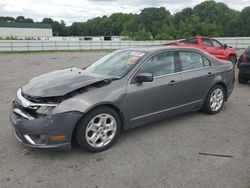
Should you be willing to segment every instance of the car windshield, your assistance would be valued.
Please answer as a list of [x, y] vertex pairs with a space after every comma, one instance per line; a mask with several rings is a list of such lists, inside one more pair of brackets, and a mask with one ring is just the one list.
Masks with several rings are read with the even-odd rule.
[[145, 53], [136, 51], [129, 51], [131, 50], [123, 51], [119, 51], [119, 50], [109, 54], [98, 60], [86, 68], [85, 70], [90, 72], [93, 73], [97, 74], [110, 76], [118, 79], [126, 75], [131, 69], [138, 61], [141, 58], [145, 55]]

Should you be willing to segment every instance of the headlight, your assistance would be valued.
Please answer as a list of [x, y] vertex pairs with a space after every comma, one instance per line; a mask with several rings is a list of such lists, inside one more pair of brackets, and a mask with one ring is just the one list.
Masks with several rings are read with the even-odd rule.
[[36, 113], [40, 114], [47, 115], [51, 114], [53, 109], [56, 107], [54, 106], [43, 106], [39, 107], [36, 111]]

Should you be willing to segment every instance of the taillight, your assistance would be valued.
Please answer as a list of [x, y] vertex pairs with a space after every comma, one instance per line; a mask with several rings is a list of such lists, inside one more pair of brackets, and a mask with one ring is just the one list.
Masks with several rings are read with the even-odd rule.
[[245, 52], [243, 55], [242, 53], [241, 60], [243, 61], [247, 61], [247, 54]]

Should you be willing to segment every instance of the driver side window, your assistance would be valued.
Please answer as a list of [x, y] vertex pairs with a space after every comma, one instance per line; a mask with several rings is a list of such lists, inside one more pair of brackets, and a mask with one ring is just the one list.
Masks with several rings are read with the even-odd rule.
[[151, 73], [154, 77], [161, 76], [173, 73], [175, 73], [175, 63], [174, 52], [162, 52], [152, 57], [143, 64], [139, 71], [139, 75], [141, 73]]

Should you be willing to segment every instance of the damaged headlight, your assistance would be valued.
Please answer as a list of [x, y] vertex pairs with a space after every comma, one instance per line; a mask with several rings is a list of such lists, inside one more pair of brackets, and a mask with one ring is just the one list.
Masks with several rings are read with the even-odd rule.
[[44, 115], [48, 115], [52, 113], [52, 110], [56, 107], [54, 106], [43, 106], [39, 107], [36, 111], [36, 113]]

